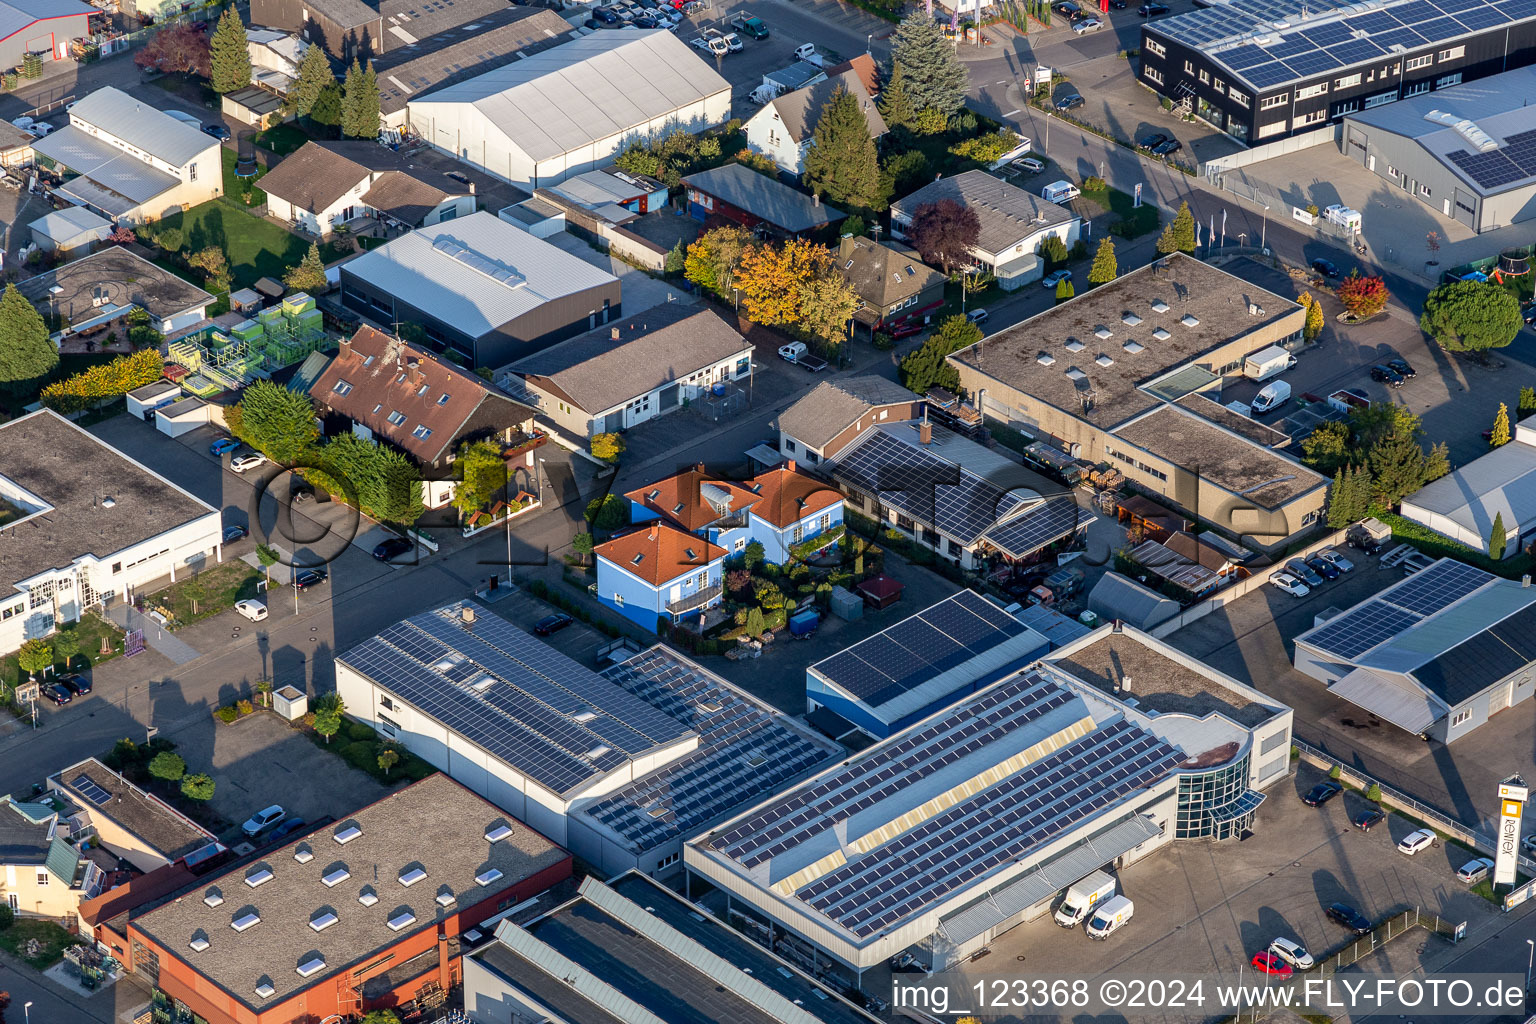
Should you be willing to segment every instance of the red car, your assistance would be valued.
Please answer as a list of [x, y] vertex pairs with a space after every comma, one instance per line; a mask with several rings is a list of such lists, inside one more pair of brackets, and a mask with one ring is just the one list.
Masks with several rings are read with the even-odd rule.
[[1262, 973], [1289, 978], [1293, 973], [1292, 967], [1277, 955], [1271, 952], [1266, 951], [1254, 954], [1250, 965]]
[[923, 326], [917, 323], [907, 322], [888, 326], [886, 332], [894, 339], [898, 340], [921, 333]]

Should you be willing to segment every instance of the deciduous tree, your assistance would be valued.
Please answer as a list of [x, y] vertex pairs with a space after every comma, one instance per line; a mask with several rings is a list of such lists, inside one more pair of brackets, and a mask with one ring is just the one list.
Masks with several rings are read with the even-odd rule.
[[946, 360], [947, 356], [979, 341], [982, 336], [981, 329], [962, 316], [952, 316], [945, 319], [938, 329], [916, 350], [904, 358], [899, 367], [903, 385], [920, 395], [935, 385], [955, 392], [959, 387], [958, 370]]
[[51, 646], [43, 639], [36, 638], [23, 642], [18, 652], [18, 666], [28, 673], [29, 681], [35, 681], [36, 673], [51, 667], [53, 663], [53, 652]]
[[1181, 206], [1173, 221], [1166, 226], [1156, 245], [1157, 251], [1165, 255], [1177, 252], [1193, 253], [1196, 245], [1194, 219], [1186, 200]]
[[1329, 421], [1318, 425], [1302, 442], [1303, 462], [1322, 473], [1336, 472], [1350, 462], [1353, 451], [1353, 435], [1348, 423], [1340, 421]]
[[287, 101], [297, 116], [309, 116], [325, 87], [336, 84], [331, 66], [322, 46], [310, 44], [300, 64], [298, 78], [288, 92]]
[[1504, 403], [1500, 403], [1494, 421], [1489, 442], [1490, 448], [1498, 448], [1510, 442], [1510, 425], [1507, 407]]
[[736, 278], [744, 311], [751, 320], [764, 325], [797, 324], [801, 322], [804, 291], [812, 282], [834, 272], [834, 260], [828, 247], [807, 240], [791, 239], [779, 244], [766, 243], [750, 247], [743, 253]]
[[50, 339], [48, 328], [39, 312], [17, 289], [14, 284], [8, 284], [0, 298], [0, 388], [13, 393], [25, 392], [54, 370], [59, 361], [58, 349]]
[[752, 235], [747, 229], [736, 227], [721, 227], [706, 231], [688, 248], [684, 264], [685, 277], [692, 283], [725, 299], [733, 299], [732, 288], [742, 255], [752, 243]]
[[400, 756], [398, 749], [389, 745], [385, 745], [380, 750], [376, 759], [379, 768], [387, 777], [394, 766], [398, 763]]
[[1492, 348], [1507, 346], [1517, 335], [1523, 323], [1518, 301], [1511, 292], [1493, 283], [1472, 281], [1454, 281], [1439, 286], [1429, 293], [1420, 320], [1421, 329], [1447, 350], [1480, 353]]
[[183, 778], [186, 772], [186, 765], [184, 759], [170, 751], [166, 750], [159, 753], [152, 759], [148, 767], [149, 774], [170, 784], [178, 782]]
[[80, 373], [49, 385], [43, 389], [40, 396], [44, 405], [62, 414], [81, 411], [102, 400], [116, 398], [161, 378], [165, 362], [157, 349], [147, 348], [125, 356], [119, 356], [108, 363], [94, 366]]
[[869, 102], [867, 97], [862, 101], [840, 85], [823, 105], [813, 132], [813, 143], [804, 156], [803, 180], [806, 188], [836, 203], [865, 209], [880, 209], [884, 206], [877, 152], [863, 104]]
[[1339, 285], [1336, 291], [1337, 296], [1348, 312], [1359, 318], [1368, 318], [1376, 315], [1384, 309], [1390, 295], [1383, 280], [1380, 276], [1362, 276], [1357, 269]]
[[1309, 292], [1303, 292], [1297, 301], [1305, 310], [1303, 333], [1304, 340], [1310, 342], [1319, 336], [1324, 325], [1324, 315], [1319, 301]]
[[1105, 236], [1101, 240], [1088, 275], [1088, 283], [1095, 286], [1108, 283], [1118, 277], [1118, 266], [1114, 243], [1110, 237]]
[[141, 68], [168, 73], [194, 74], [204, 78], [210, 77], [212, 72], [209, 38], [205, 33], [189, 22], [163, 28], [150, 38], [149, 42], [134, 55], [134, 63]]
[[55, 657], [61, 659], [66, 671], [70, 670], [74, 658], [80, 654], [81, 648], [81, 643], [78, 633], [73, 629], [61, 629], [50, 637]]
[[947, 276], [955, 265], [970, 259], [970, 250], [978, 241], [980, 230], [979, 218], [974, 210], [956, 200], [942, 199], [937, 202], [922, 204], [914, 209], [911, 224], [904, 231], [925, 262], [939, 265]]
[[202, 270], [205, 275], [205, 282], [210, 291], [216, 293], [227, 292], [230, 287], [230, 279], [228, 259], [223, 249], [217, 246], [208, 246], [188, 258], [187, 262], [190, 267]]
[[607, 494], [588, 503], [584, 517], [590, 529], [613, 530], [627, 524], [629, 517], [625, 500], [618, 495]]
[[462, 513], [469, 514], [487, 506], [506, 490], [509, 478], [506, 463], [497, 447], [484, 440], [462, 445], [455, 464], [461, 478], [455, 491], [454, 504]]
[[209, 43], [211, 69], [209, 82], [216, 93], [225, 94], [248, 87], [251, 82], [252, 67], [245, 28], [235, 7], [231, 5], [222, 15]]
[[181, 791], [188, 799], [205, 803], [213, 798], [216, 787], [214, 780], [206, 774], [185, 775], [181, 781]]
[[826, 267], [801, 286], [799, 328], [831, 348], [841, 344], [846, 338], [849, 324], [860, 302], [857, 292], [835, 268]]
[[590, 452], [595, 458], [614, 465], [626, 449], [626, 445], [621, 435], [613, 432], [609, 432], [594, 435], [589, 442]]
[[299, 264], [289, 269], [284, 275], [284, 282], [290, 290], [312, 293], [323, 292], [327, 286], [324, 264], [316, 242], [312, 242], [308, 251]]
[[946, 38], [931, 15], [918, 9], [898, 25], [892, 44], [893, 81], [899, 75], [914, 110], [932, 109], [945, 118], [961, 109], [968, 87], [968, 76], [965, 66], [959, 61], [955, 46]]

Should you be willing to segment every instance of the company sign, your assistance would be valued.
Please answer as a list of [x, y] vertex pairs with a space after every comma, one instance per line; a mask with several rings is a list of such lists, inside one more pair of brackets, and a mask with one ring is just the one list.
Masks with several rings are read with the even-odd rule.
[[1495, 853], [1494, 884], [1513, 885], [1516, 879], [1517, 860], [1519, 852], [1523, 806], [1528, 797], [1528, 789], [1519, 776], [1513, 776], [1499, 785], [1500, 814]]

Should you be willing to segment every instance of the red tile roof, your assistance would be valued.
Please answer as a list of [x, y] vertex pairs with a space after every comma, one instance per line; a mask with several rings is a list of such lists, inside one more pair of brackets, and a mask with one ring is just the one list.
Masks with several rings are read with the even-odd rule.
[[[627, 493], [627, 498], [652, 510], [690, 532], [695, 532], [728, 515], [736, 514], [758, 503], [760, 498], [746, 487], [733, 482], [712, 479], [699, 467], [650, 484]], [[730, 507], [722, 514], [706, 497], [703, 484], [708, 484], [717, 490], [715, 496], [720, 497], [720, 492], [730, 499]]]
[[843, 495], [835, 489], [797, 470], [793, 460], [759, 475], [747, 482], [760, 500], [753, 508], [753, 514], [782, 529], [842, 501]]
[[692, 534], [684, 532], [664, 523], [656, 522], [646, 527], [608, 541], [594, 549], [597, 555], [650, 583], [659, 587], [687, 574], [703, 569], [710, 563], [727, 555], [725, 549]]
[[440, 359], [426, 348], [406, 343], [365, 325], [349, 340], [342, 341], [340, 353], [320, 376], [309, 392], [318, 403], [362, 425], [427, 465], [439, 462], [449, 452], [471, 418], [487, 403], [498, 407], [493, 414], [499, 430], [530, 422], [535, 411], [505, 396], [479, 378]]

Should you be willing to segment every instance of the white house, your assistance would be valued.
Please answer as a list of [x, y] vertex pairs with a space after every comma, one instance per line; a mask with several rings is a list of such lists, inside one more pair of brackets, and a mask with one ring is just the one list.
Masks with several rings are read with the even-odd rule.
[[1043, 277], [1044, 266], [1036, 252], [1047, 237], [1056, 236], [1069, 248], [1080, 238], [1081, 218], [1071, 210], [1032, 194], [979, 169], [937, 180], [891, 205], [892, 234], [904, 240], [918, 208], [944, 200], [954, 200], [977, 212], [980, 229], [977, 244], [969, 250], [976, 263], [995, 275], [1002, 289], [1013, 290]]
[[110, 85], [95, 91], [72, 104], [67, 126], [33, 143], [34, 152], [77, 174], [54, 191], [77, 205], [86, 207], [119, 224], [137, 224], [153, 221], [218, 197], [222, 191], [221, 143], [198, 129]]
[[25, 640], [48, 635], [60, 624], [77, 621], [86, 608], [126, 599], [153, 582], [191, 572], [222, 556], [222, 525], [219, 511], [52, 411], [43, 410], [0, 425], [0, 651], [16, 650]]
[[42, 311], [59, 317], [64, 325], [60, 335], [79, 332], [120, 319], [134, 306], [150, 314], [152, 326], [167, 336], [205, 321], [207, 308], [215, 302], [213, 295], [122, 246], [111, 245], [18, 284], [18, 291]]
[[271, 29], [251, 27], [246, 29], [247, 47], [252, 65], [252, 82], [264, 86], [283, 96], [299, 76], [299, 69], [309, 43], [295, 34]]
[[430, 92], [407, 105], [411, 130], [436, 148], [526, 190], [557, 183], [572, 175], [607, 164], [629, 143], [680, 128], [694, 133], [723, 123], [730, 117], [731, 85], [696, 53], [667, 30], [597, 32], [519, 59], [471, 79]]
[[476, 211], [475, 187], [458, 185], [448, 177], [415, 167], [387, 148], [366, 141], [310, 142], [291, 154], [262, 178], [262, 189], [267, 193], [269, 214], [313, 235], [328, 235], [338, 226], [362, 219], [383, 221], [393, 227], [414, 228], [468, 216]]
[[597, 595], [600, 601], [649, 631], [655, 631], [661, 618], [674, 624], [696, 616], [721, 603], [723, 594], [722, 573], [727, 550], [705, 539], [660, 522], [652, 522], [632, 532], [613, 539], [595, 548], [597, 571]]
[[769, 157], [784, 171], [799, 176], [804, 170], [804, 155], [813, 143], [813, 133], [825, 106], [838, 91], [846, 91], [855, 97], [868, 123], [871, 137], [877, 139], [886, 133], [887, 127], [857, 72], [849, 70], [773, 99], [747, 121], [745, 128], [748, 146], [752, 151]]

